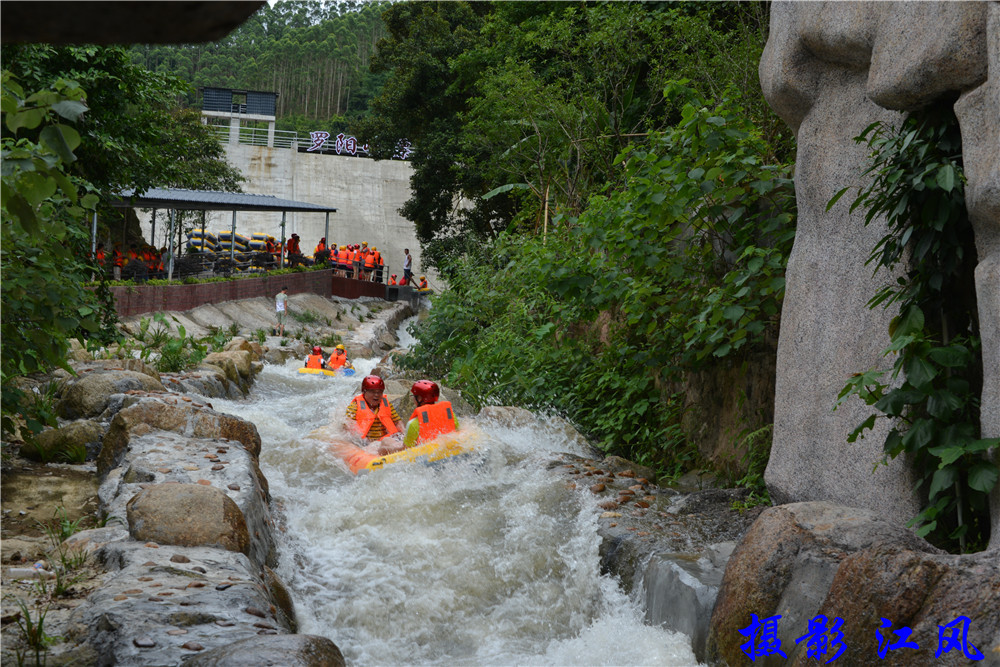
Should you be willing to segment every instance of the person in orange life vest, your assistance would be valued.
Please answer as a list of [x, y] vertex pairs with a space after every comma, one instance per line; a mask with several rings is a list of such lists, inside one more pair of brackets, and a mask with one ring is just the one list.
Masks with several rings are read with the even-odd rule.
[[104, 249], [104, 243], [99, 243], [96, 249], [95, 260], [98, 265], [103, 269], [105, 266], [106, 261], [106, 257]]
[[345, 415], [345, 428], [359, 434], [364, 441], [380, 441], [378, 449], [379, 456], [401, 450], [403, 446], [399, 437], [404, 426], [397, 412], [384, 396], [385, 384], [380, 376], [370, 375], [362, 380], [361, 389], [362, 393], [354, 397], [348, 406]]
[[322, 369], [326, 369], [326, 363], [323, 356], [321, 346], [313, 346], [312, 350], [312, 354], [308, 355], [305, 361], [304, 368]]
[[356, 279], [360, 279], [362, 274], [362, 246], [356, 244], [354, 245], [353, 266], [353, 277]]
[[326, 366], [332, 369], [337, 369], [345, 366], [347, 359], [345, 348], [343, 344], [338, 344], [334, 351], [330, 356]]
[[113, 280], [121, 280], [121, 270], [124, 263], [124, 258], [119, 245], [116, 244], [112, 253], [113, 275]]
[[388, 283], [388, 285], [393, 286], [397, 285], [397, 276], [396, 274], [392, 274]]
[[422, 380], [412, 384], [411, 391], [417, 406], [413, 412], [407, 425], [404, 441], [404, 447], [412, 447], [420, 443], [426, 443], [441, 435], [456, 431], [459, 427], [457, 418], [454, 413], [451, 403], [447, 401], [438, 401], [440, 390], [436, 383], [426, 380]]
[[381, 284], [383, 280], [383, 275], [384, 263], [381, 255], [377, 248], [373, 247], [373, 251], [375, 258], [375, 272], [374, 281]]
[[374, 272], [376, 265], [375, 253], [373, 249], [368, 251], [364, 257], [365, 271], [369, 278], [369, 280], [372, 280], [374, 276]]
[[318, 253], [326, 250], [326, 241], [325, 237], [322, 237], [319, 242], [315, 248], [314, 253]]
[[428, 283], [425, 277], [426, 276], [420, 276], [420, 280], [418, 288], [420, 290], [428, 290], [429, 288]]

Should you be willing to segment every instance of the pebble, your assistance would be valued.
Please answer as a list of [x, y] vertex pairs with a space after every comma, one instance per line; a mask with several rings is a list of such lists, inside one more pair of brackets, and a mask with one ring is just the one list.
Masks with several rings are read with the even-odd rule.
[[234, 491], [239, 491], [241, 487], [237, 484], [233, 483], [228, 485], [227, 488]]
[[200, 470], [198, 466], [188, 464], [190, 465], [184, 465], [184, 470], [191, 471], [195, 471]]
[[230, 627], [234, 625], [234, 623], [230, 621], [220, 619], [215, 621], [216, 625], [220, 626], [221, 627]]
[[222, 470], [226, 467], [225, 466], [221, 464], [216, 464], [211, 467], [211, 470], [216, 471]]
[[206, 584], [203, 582], [192, 582], [187, 585], [187, 588], [198, 588], [205, 587]]
[[140, 594], [143, 592], [142, 589], [131, 589], [123, 591], [123, 593], [127, 595]]
[[591, 491], [596, 494], [604, 491], [607, 486], [603, 483], [597, 483], [589, 487]]
[[149, 581], [153, 581], [153, 577], [146, 576], [142, 576], [137, 578], [138, 581], [148, 582]]
[[156, 646], [156, 643], [149, 637], [140, 637], [133, 640], [134, 645], [139, 648], [151, 648]]
[[215, 587], [216, 590], [223, 591], [227, 589], [233, 585], [229, 583], [222, 583], [224, 584], [220, 584]]
[[175, 636], [179, 635], [183, 635], [188, 633], [188, 630], [182, 629], [173, 629], [166, 632], [168, 633], [166, 634]]
[[208, 480], [203, 479], [199, 479], [198, 481], [197, 479], [197, 484], [209, 486], [211, 486], [211, 482]]
[[261, 618], [266, 618], [266, 613], [254, 607], [248, 607], [243, 610], [247, 613]]
[[170, 473], [173, 470], [170, 468], [163, 467], [161, 468], [157, 468], [157, 471], [161, 473], [166, 474]]
[[144, 544], [145, 547], [158, 549], [159, 545], [153, 542], [148, 542]]
[[170, 557], [170, 561], [176, 563], [187, 563], [191, 562], [189, 557], [179, 554], [175, 554]]
[[194, 571], [199, 572], [203, 574], [207, 574], [207, 573], [206, 569], [200, 566], [196, 566], [191, 569]]
[[635, 506], [641, 508], [645, 509], [650, 507], [650, 503], [643, 501], [637, 501], [636, 503], [635, 501]]
[[204, 646], [196, 642], [190, 641], [181, 645], [181, 649], [182, 648], [193, 651], [199, 651], [204, 650]]
[[115, 595], [113, 599], [115, 601], [120, 601], [128, 599], [128, 595]]
[[155, 602], [159, 602], [164, 601], [162, 597], [154, 596], [148, 597], [148, 601]]
[[141, 565], [145, 567], [148, 566], [154, 566], [157, 564], [156, 563], [152, 561], [148, 561], [144, 563]]
[[258, 622], [253, 624], [254, 627], [266, 629], [275, 629], [274, 626], [268, 623], [262, 622]]
[[271, 629], [263, 629], [258, 631], [257, 635], [274, 635], [278, 634], [277, 630]]

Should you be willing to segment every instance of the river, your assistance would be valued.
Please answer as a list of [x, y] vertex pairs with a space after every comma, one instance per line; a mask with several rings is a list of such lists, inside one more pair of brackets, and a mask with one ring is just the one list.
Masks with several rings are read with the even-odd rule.
[[300, 632], [327, 636], [340, 647], [349, 665], [449, 664], [488, 665], [696, 665], [687, 636], [644, 624], [641, 608], [621, 591], [615, 579], [600, 574], [595, 503], [589, 492], [569, 489], [564, 480], [546, 470], [545, 464], [559, 451], [587, 455], [557, 430], [519, 429], [463, 420], [462, 427], [479, 430], [477, 453], [434, 466], [400, 465], [356, 478], [307, 434], [334, 419], [340, 419], [349, 400], [359, 392], [359, 379], [375, 366], [376, 359], [354, 360], [359, 374], [350, 378], [298, 375], [299, 362], [290, 361], [284, 366], [267, 365], [257, 379], [250, 399], [243, 401], [212, 400], [216, 409], [254, 421], [262, 438], [261, 466], [285, 521], [278, 572], [294, 596]]

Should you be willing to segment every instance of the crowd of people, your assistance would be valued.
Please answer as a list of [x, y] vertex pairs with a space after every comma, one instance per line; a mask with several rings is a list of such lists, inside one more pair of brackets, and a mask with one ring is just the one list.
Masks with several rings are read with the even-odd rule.
[[[413, 257], [408, 249], [404, 249], [401, 278], [398, 274], [387, 275], [384, 258], [378, 248], [365, 242], [340, 245], [328, 244], [325, 236], [318, 241], [311, 258], [302, 254], [300, 236], [294, 233], [283, 244], [268, 237], [264, 251], [273, 258], [267, 264], [272, 267], [277, 266], [284, 253], [287, 265], [305, 264], [309, 265], [324, 264], [333, 270], [334, 275], [360, 280], [402, 286], [409, 285], [420, 291], [430, 291], [429, 284], [425, 275], [415, 279], [412, 271]], [[111, 252], [107, 251], [104, 243], [99, 243], [93, 259], [102, 270], [110, 272], [114, 280], [121, 280], [124, 271], [126, 278], [146, 279], [165, 278], [168, 253], [166, 248], [157, 249], [146, 243], [129, 245], [126, 252], [122, 252], [120, 244], [116, 244]]]
[[166, 247], [158, 249], [146, 243], [140, 245], [130, 244], [124, 254], [121, 249], [121, 244], [116, 243], [109, 254], [104, 243], [98, 243], [93, 259], [103, 272], [110, 271], [114, 280], [121, 280], [123, 271], [132, 276], [142, 279], [164, 278], [166, 274], [165, 266], [168, 256]]

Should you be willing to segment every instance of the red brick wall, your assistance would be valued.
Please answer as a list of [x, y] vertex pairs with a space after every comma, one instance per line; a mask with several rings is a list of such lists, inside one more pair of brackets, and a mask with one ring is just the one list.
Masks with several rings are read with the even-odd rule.
[[[330, 270], [288, 274], [273, 277], [247, 278], [233, 281], [184, 285], [154, 286], [115, 286], [110, 288], [115, 300], [118, 316], [123, 317], [153, 312], [189, 310], [203, 305], [259, 297], [273, 298], [284, 286], [288, 287], [289, 294], [312, 293], [329, 298], [333, 293], [333, 281], [346, 279], [333, 279]], [[378, 285], [378, 294], [369, 294], [367, 290], [360, 292], [367, 295], [385, 297], [385, 286]], [[374, 284], [351, 280], [347, 282], [374, 287]], [[354, 299], [361, 294], [354, 295], [337, 293]]]

